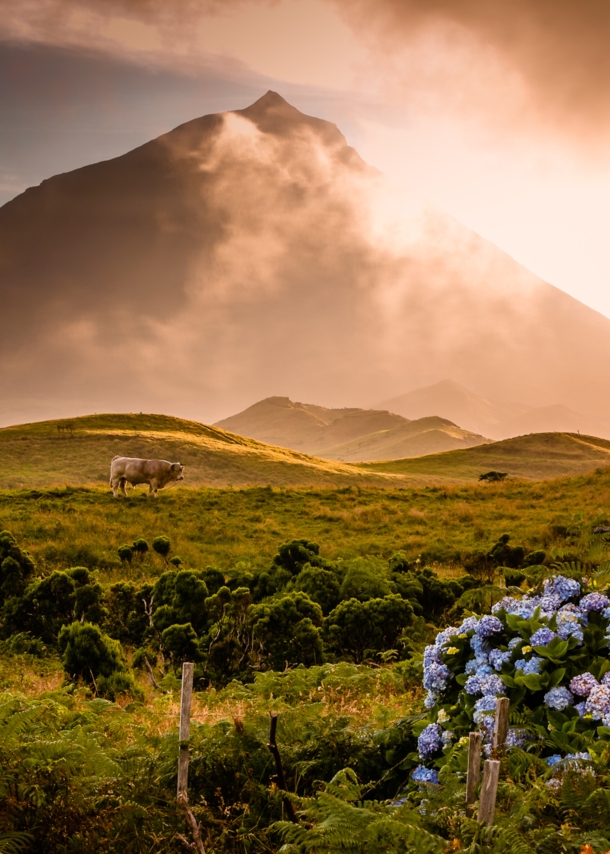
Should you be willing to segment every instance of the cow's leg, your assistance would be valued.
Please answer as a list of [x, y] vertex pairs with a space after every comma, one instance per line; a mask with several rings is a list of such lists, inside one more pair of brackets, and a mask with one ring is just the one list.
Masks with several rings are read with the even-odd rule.
[[152, 479], [149, 483], [148, 497], [155, 496], [156, 494], [157, 487], [157, 483], [155, 479]]
[[120, 480], [119, 478], [111, 478], [110, 483], [110, 485], [112, 489], [114, 498], [118, 498], [118, 488]]
[[126, 479], [127, 478], [123, 477], [120, 480], [120, 488], [122, 493], [124, 497], [128, 497], [127, 496], [125, 488], [126, 484]]

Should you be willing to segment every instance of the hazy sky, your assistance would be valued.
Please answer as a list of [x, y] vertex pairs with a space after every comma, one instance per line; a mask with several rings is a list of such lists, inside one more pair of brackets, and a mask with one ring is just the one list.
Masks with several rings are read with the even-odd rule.
[[610, 317], [610, 257], [608, 235], [610, 219], [610, 4], [604, 0], [265, 0], [19, 0], [0, 0], [0, 203], [53, 174], [119, 154], [197, 115], [245, 107], [271, 87], [303, 111], [335, 122], [364, 158], [400, 185], [418, 192], [505, 250], [538, 275]]

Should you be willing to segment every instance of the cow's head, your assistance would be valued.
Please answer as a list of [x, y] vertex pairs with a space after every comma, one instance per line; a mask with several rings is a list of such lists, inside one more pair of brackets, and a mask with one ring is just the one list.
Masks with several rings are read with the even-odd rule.
[[171, 472], [175, 475], [175, 480], [179, 481], [184, 479], [183, 471], [184, 467], [179, 463], [172, 463], [170, 467]]

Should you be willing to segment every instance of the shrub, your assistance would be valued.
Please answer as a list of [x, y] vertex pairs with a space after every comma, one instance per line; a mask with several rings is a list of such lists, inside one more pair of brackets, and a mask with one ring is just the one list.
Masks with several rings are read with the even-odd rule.
[[526, 575], [524, 572], [506, 567], [504, 570], [504, 575], [505, 581], [507, 586], [515, 586], [519, 587], [526, 579]]
[[165, 565], [167, 566], [168, 562], [168, 556], [171, 549], [171, 542], [166, 536], [159, 536], [154, 539], [152, 545], [154, 551], [162, 557]]
[[132, 549], [139, 563], [142, 563], [145, 555], [148, 552], [149, 548], [148, 542], [143, 538], [138, 538], [133, 542]]
[[198, 637], [191, 623], [184, 624], [175, 624], [170, 626], [163, 631], [161, 636], [163, 646], [169, 654], [174, 670], [185, 661], [195, 661], [199, 659], [199, 642]]
[[88, 623], [74, 622], [63, 627], [59, 633], [58, 646], [63, 656], [62, 662], [66, 673], [71, 679], [81, 679], [94, 688], [96, 694], [114, 699], [117, 693], [131, 693], [137, 696], [138, 692], [129, 671], [119, 643], [102, 632], [99, 627]]
[[117, 552], [121, 561], [125, 564], [131, 565], [133, 558], [133, 548], [126, 544], [117, 549]]
[[365, 658], [374, 656], [378, 653], [397, 647], [401, 633], [412, 624], [414, 615], [411, 604], [397, 595], [393, 594], [388, 596], [362, 602], [354, 598], [340, 603], [330, 614], [324, 623], [324, 635], [331, 649], [338, 655], [348, 655], [357, 663], [361, 663]]

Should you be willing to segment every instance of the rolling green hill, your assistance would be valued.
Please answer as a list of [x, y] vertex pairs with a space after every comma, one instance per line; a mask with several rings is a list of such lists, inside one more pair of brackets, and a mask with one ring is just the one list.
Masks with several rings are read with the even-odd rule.
[[601, 466], [610, 465], [610, 441], [576, 434], [558, 433], [536, 434], [484, 445], [407, 459], [355, 464], [323, 459], [241, 437], [218, 428], [168, 416], [139, 414], [107, 414], [80, 417], [67, 421], [46, 421], [0, 429], [0, 489], [37, 488], [62, 485], [107, 485], [110, 462], [115, 455], [164, 459], [181, 462], [185, 467], [185, 482], [178, 487], [263, 485], [305, 487], [327, 487], [354, 486], [391, 488], [477, 481], [480, 474], [491, 469], [506, 471], [510, 476], [536, 480], [589, 472]]
[[168, 416], [139, 414], [82, 416], [68, 421], [46, 421], [0, 429], [0, 488], [28, 488], [67, 484], [76, 485], [108, 484], [110, 462], [115, 455], [167, 459], [181, 462], [185, 467], [185, 486], [241, 486], [251, 484], [305, 486], [377, 485], [382, 486], [405, 481], [403, 476], [363, 470], [346, 464], [324, 460], [238, 436], [217, 428]]
[[362, 468], [372, 471], [400, 474], [404, 476], [424, 476], [433, 477], [449, 482], [460, 482], [477, 479], [481, 473], [491, 470], [507, 472], [509, 476], [536, 480], [585, 473], [610, 464], [610, 440], [570, 433], [535, 433], [463, 450], [455, 450], [411, 459], [395, 460], [361, 464]]

